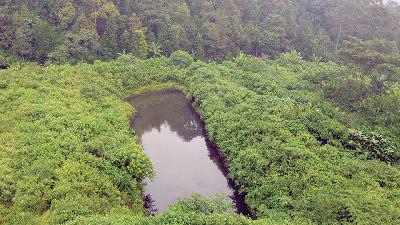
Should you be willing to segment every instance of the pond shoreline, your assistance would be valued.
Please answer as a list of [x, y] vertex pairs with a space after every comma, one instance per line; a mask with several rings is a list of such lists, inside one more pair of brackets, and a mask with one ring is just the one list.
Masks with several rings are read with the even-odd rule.
[[[202, 128], [201, 134], [205, 139], [208, 150], [210, 155], [212, 155], [213, 159], [218, 161], [218, 168], [222, 173], [228, 183], [228, 185], [234, 189], [234, 193], [235, 199], [232, 200], [238, 213], [246, 216], [252, 218], [254, 218], [249, 207], [245, 202], [245, 193], [239, 193], [239, 189], [234, 181], [229, 176], [229, 168], [226, 161], [225, 157], [218, 147], [218, 145], [211, 140], [209, 136], [207, 131], [205, 122], [201, 116], [201, 114], [197, 112], [193, 104], [194, 102], [194, 98], [189, 96], [186, 90], [182, 86], [174, 85], [168, 85], [160, 87], [155, 86], [148, 88], [144, 88], [136, 92], [135, 94], [125, 98], [125, 101], [131, 104], [135, 109], [135, 113], [131, 116], [131, 121], [135, 120], [138, 112], [135, 106], [131, 103], [132, 99], [137, 98], [141, 96], [152, 94], [161, 93], [178, 93], [184, 96], [186, 100], [190, 103], [190, 106], [194, 113], [197, 121], [203, 129]], [[136, 132], [136, 130], [132, 127], [135, 131], [135, 135], [140, 139]], [[144, 193], [144, 201], [148, 198]], [[144, 188], [141, 192], [145, 193]], [[144, 206], [148, 207], [147, 202]], [[142, 143], [143, 149], [145, 148]]]

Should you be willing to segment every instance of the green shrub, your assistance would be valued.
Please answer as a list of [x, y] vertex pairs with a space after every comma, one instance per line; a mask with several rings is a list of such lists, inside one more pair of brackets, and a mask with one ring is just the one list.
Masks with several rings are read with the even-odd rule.
[[167, 210], [175, 210], [187, 212], [193, 212], [197, 214], [207, 215], [212, 214], [230, 214], [234, 215], [235, 211], [234, 206], [231, 200], [228, 196], [220, 195], [221, 194], [211, 195], [206, 197], [199, 194], [194, 194], [190, 197], [178, 201], [172, 206]]
[[170, 59], [171, 63], [176, 66], [183, 68], [186, 68], [190, 66], [194, 61], [191, 55], [186, 52], [179, 50], [180, 51], [175, 51], [175, 52], [171, 54]]
[[400, 153], [387, 139], [380, 135], [376, 133], [372, 132], [367, 132], [369, 133], [353, 130], [351, 130], [349, 134], [348, 147], [360, 154], [366, 154], [368, 158], [373, 159], [378, 159], [385, 162], [395, 162], [400, 160]]
[[[85, 64], [41, 67], [33, 64], [21, 64], [0, 72], [0, 224], [66, 223], [79, 224], [302, 224], [310, 223], [321, 224], [357, 223], [362, 224], [399, 224], [400, 206], [399, 198], [400, 174], [398, 164], [385, 162], [397, 158], [392, 146], [399, 146], [399, 134], [397, 114], [398, 87], [393, 86], [391, 94], [363, 101], [363, 113], [350, 113], [341, 107], [336, 107], [325, 98], [324, 88], [346, 78], [346, 72], [353, 74], [351, 69], [321, 62], [306, 62], [296, 53], [287, 54], [274, 61], [248, 57], [220, 64], [199, 62], [193, 64], [187, 53], [177, 53], [169, 59], [163, 57], [145, 60], [100, 62]], [[246, 195], [246, 201], [258, 220], [253, 221], [235, 214], [227, 199], [196, 196], [180, 201], [155, 218], [145, 218], [141, 190], [143, 180], [152, 176], [151, 164], [128, 125], [134, 109], [121, 99], [133, 92], [151, 87], [168, 86], [178, 83], [194, 98], [194, 106], [203, 118], [209, 135], [224, 155], [229, 169], [229, 175]], [[372, 113], [364, 108], [386, 111], [377, 121], [366, 120]], [[348, 151], [348, 144], [369, 158], [384, 160], [367, 160]], [[348, 135], [349, 127], [363, 132]], [[382, 135], [370, 134], [368, 130], [375, 130]], [[385, 107], [377, 106], [383, 101]], [[387, 106], [394, 106], [387, 110], [383, 110]]]

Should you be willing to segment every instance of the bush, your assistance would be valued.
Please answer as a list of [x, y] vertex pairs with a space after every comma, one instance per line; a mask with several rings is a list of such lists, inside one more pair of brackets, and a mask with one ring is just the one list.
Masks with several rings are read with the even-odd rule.
[[[362, 102], [363, 113], [370, 114], [365, 108], [387, 112], [393, 122], [384, 126], [380, 123], [371, 124], [361, 116], [359, 121], [324, 99], [324, 88], [332, 87], [338, 99], [354, 101], [338, 91], [349, 92], [345, 87], [358, 88], [353, 93], [360, 93], [367, 82], [338, 83], [347, 79], [345, 68], [303, 61], [296, 53], [286, 54], [274, 62], [242, 57], [233, 62], [219, 64], [196, 62], [185, 52], [176, 52], [168, 59], [164, 57], [145, 60], [124, 60], [86, 64], [40, 67], [33, 64], [19, 64], [8, 70], [0, 71], [0, 224], [55, 224], [59, 223], [84, 224], [193, 224], [298, 224], [302, 221], [323, 224], [355, 223], [360, 224], [400, 224], [399, 190], [400, 186], [400, 171], [398, 165], [357, 157], [340, 144], [350, 145], [370, 158], [393, 159], [388, 139], [395, 147], [399, 146], [398, 111], [399, 87], [392, 87], [392, 94]], [[215, 141], [224, 156], [229, 167], [229, 176], [246, 195], [246, 202], [258, 220], [253, 221], [234, 213], [229, 201], [223, 198], [206, 198], [197, 195], [177, 203], [158, 216], [146, 218], [141, 195], [143, 180], [153, 175], [151, 164], [128, 125], [133, 109], [120, 98], [129, 94], [178, 81], [194, 99], [194, 105], [204, 121], [210, 138]], [[376, 131], [383, 135], [359, 133], [348, 134], [348, 128]], [[313, 82], [323, 88], [303, 89]], [[387, 115], [377, 121], [388, 121]], [[305, 79], [304, 74], [315, 73]], [[325, 75], [320, 80], [315, 74]]]
[[201, 214], [206, 215], [218, 213], [219, 214], [230, 214], [235, 215], [235, 210], [231, 200], [227, 196], [216, 194], [218, 195], [211, 195], [206, 197], [199, 194], [193, 194], [191, 197], [181, 200], [176, 203], [170, 207], [170, 210], [175, 210], [187, 212], [194, 212], [197, 214]]
[[4, 51], [0, 49], [0, 69], [6, 69], [11, 65], [16, 62], [16, 59], [15, 59], [8, 54], [4, 52]]
[[121, 54], [120, 54], [116, 60], [118, 62], [124, 64], [132, 64], [138, 59], [135, 56], [129, 53], [128, 54], [124, 53], [123, 53]]
[[183, 68], [186, 68], [190, 66], [194, 61], [191, 55], [186, 52], [180, 50], [175, 52], [170, 56], [170, 61], [171, 61], [173, 65]]
[[368, 158], [374, 159], [378, 159], [385, 162], [397, 162], [400, 158], [400, 154], [393, 145], [391, 145], [389, 141], [382, 136], [373, 132], [369, 132], [367, 133], [359, 131], [351, 130], [349, 135], [349, 139], [348, 144], [350, 148], [362, 154], [366, 154]]

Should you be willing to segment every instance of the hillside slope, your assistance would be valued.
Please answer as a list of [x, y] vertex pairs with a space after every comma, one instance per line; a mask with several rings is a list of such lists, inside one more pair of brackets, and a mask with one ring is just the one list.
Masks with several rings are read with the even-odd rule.
[[[400, 197], [399, 136], [393, 124], [379, 124], [380, 133], [375, 133], [377, 126], [365, 121], [365, 114], [344, 111], [315, 87], [326, 74], [351, 74], [354, 68], [328, 63], [303, 61], [296, 53], [288, 53], [273, 61], [242, 56], [220, 64], [196, 62], [186, 53], [176, 52], [169, 58], [138, 60], [129, 55], [122, 55], [116, 61], [87, 64], [42, 67], [32, 64], [18, 64], [7, 70], [0, 70], [0, 114], [0, 224], [177, 224], [322, 224], [354, 223], [359, 224], [400, 224]], [[152, 176], [151, 163], [142, 150], [128, 124], [133, 108], [123, 101], [124, 97], [142, 91], [171, 86], [183, 88], [194, 100], [193, 104], [204, 120], [211, 139], [217, 144], [227, 160], [230, 176], [247, 195], [246, 200], [256, 217], [255, 221], [233, 214], [230, 206], [221, 199], [207, 199], [197, 196], [182, 201], [155, 218], [146, 218], [140, 193], [143, 179]], [[400, 102], [398, 84], [392, 83], [391, 88], [395, 101]], [[391, 121], [399, 121], [397, 116]]]

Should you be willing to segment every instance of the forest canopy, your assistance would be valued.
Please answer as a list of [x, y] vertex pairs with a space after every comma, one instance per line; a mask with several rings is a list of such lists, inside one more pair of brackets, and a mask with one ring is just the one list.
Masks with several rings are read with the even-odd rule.
[[[399, 19], [400, 15], [399, 4], [393, 1], [386, 2], [370, 0], [191, 0], [65, 0], [12, 1], [2, 0], [0, 4], [0, 58], [2, 62], [8, 63], [14, 60], [28, 60], [43, 63], [47, 61], [60, 64], [68, 62], [92, 62], [96, 59], [106, 60], [116, 58], [120, 52], [131, 53], [139, 59], [162, 54], [168, 56], [177, 49], [191, 53], [198, 60], [220, 60], [229, 59], [242, 53], [257, 56], [265, 55], [274, 58], [284, 51], [293, 50], [300, 52], [307, 59], [318, 57], [328, 60], [334, 60], [338, 49], [343, 47], [343, 42], [353, 37], [365, 40], [387, 40], [396, 44], [400, 43]], [[394, 48], [398, 54], [398, 49]]]

